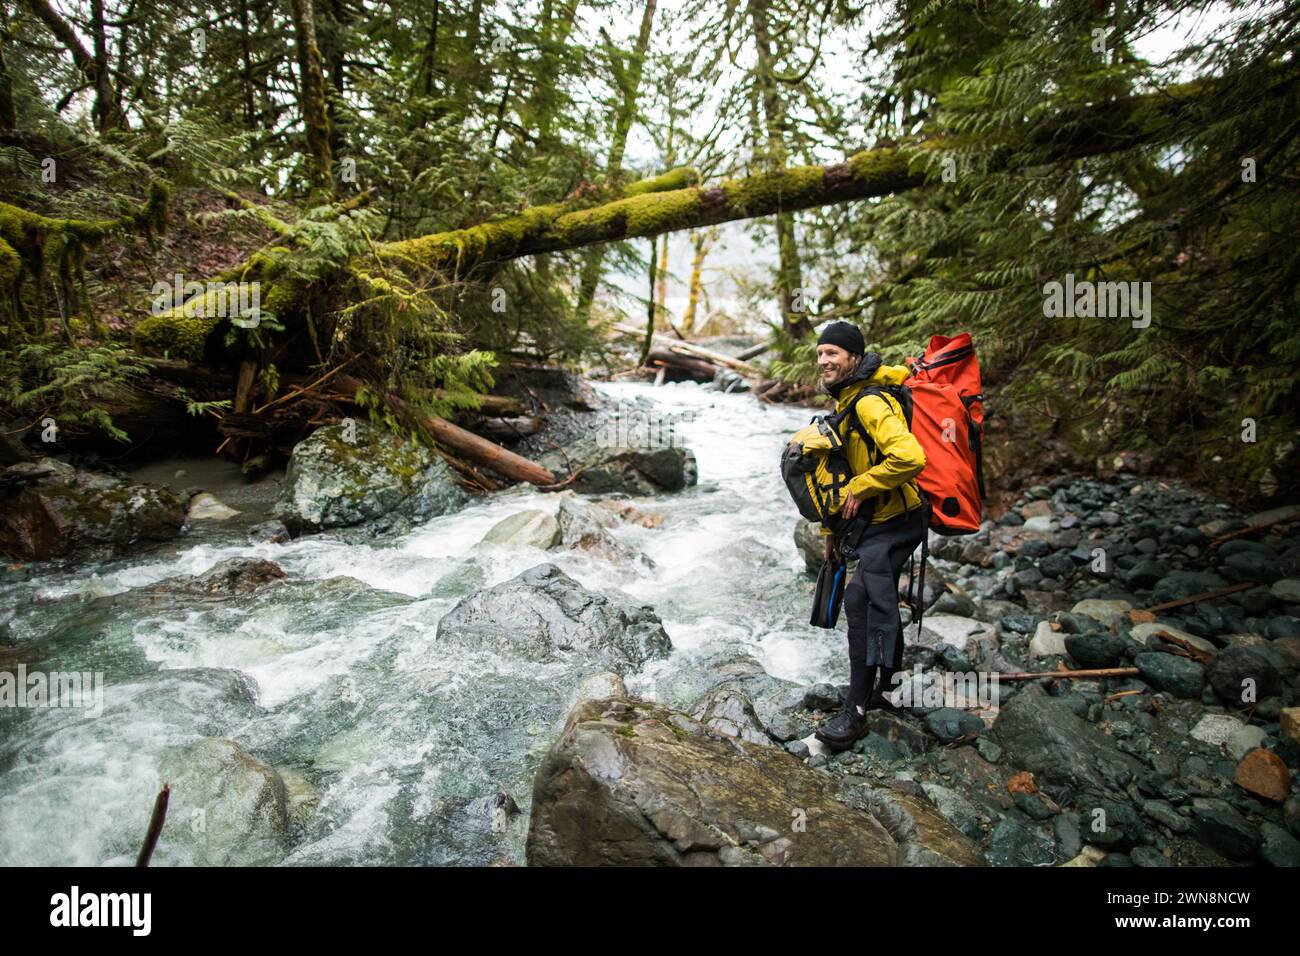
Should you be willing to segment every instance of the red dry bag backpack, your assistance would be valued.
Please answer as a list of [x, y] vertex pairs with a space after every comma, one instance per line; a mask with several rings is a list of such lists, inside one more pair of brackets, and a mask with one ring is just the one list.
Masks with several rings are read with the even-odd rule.
[[931, 529], [943, 535], [971, 534], [979, 530], [985, 493], [982, 463], [983, 398], [979, 367], [969, 333], [962, 333], [954, 338], [934, 335], [920, 360], [907, 359], [913, 373], [903, 384], [911, 389], [913, 400], [912, 431], [926, 455], [926, 466], [916, 479], [932, 504]]

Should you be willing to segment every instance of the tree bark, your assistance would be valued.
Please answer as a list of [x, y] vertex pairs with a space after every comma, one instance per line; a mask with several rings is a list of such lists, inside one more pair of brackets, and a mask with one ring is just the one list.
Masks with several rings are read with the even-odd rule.
[[[71, 54], [77, 67], [93, 86], [96, 92], [93, 113], [96, 129], [101, 132], [111, 129], [126, 128], [125, 118], [118, 108], [116, 96], [109, 71], [101, 66], [101, 61], [85, 49], [72, 26], [60, 16], [46, 0], [26, 0], [29, 7]], [[100, 26], [102, 31], [102, 4], [95, 0], [99, 8]]]
[[[611, 44], [609, 51], [610, 66], [622, 96], [620, 107], [616, 114], [607, 167], [607, 181], [612, 185], [616, 184], [622, 170], [622, 162], [628, 136], [636, 114], [636, 104], [643, 71], [645, 53], [648, 47], [656, 4], [656, 0], [647, 0], [640, 29], [630, 62], [623, 64]], [[604, 253], [604, 247], [598, 247], [589, 252], [585, 259], [580, 279], [577, 307], [577, 314], [584, 319], [588, 318], [599, 282]]]
[[291, 0], [300, 82], [300, 109], [305, 129], [307, 145], [309, 186], [313, 193], [333, 193], [332, 156], [322, 57], [316, 38], [314, 10], [312, 0]]

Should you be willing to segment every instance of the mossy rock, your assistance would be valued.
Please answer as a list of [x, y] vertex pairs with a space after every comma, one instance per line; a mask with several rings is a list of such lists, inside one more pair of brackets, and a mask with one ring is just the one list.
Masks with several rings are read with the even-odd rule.
[[461, 509], [469, 498], [456, 483], [449, 466], [424, 447], [360, 420], [322, 427], [294, 448], [275, 514], [293, 534], [360, 525], [390, 516], [417, 522]]

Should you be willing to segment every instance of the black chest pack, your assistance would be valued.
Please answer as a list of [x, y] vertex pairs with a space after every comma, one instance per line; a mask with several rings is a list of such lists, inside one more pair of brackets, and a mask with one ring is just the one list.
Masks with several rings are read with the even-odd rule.
[[875, 394], [892, 398], [911, 429], [912, 403], [911, 391], [903, 386], [874, 385], [863, 388], [843, 410], [814, 417], [809, 424], [795, 432], [783, 450], [781, 458], [782, 477], [802, 517], [820, 523], [838, 536], [843, 550], [850, 554], [870, 524], [877, 499], [872, 499], [860, 507], [852, 520], [846, 520], [839, 513], [848, 495], [847, 485], [854, 475], [848, 456], [841, 424], [846, 421], [859, 435], [867, 447], [869, 459], [874, 465], [880, 457], [875, 443], [855, 412], [857, 403], [863, 395]]

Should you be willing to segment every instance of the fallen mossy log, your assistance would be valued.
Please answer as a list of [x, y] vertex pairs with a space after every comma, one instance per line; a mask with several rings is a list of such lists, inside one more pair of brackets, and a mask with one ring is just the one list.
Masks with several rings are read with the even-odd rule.
[[[556, 476], [546, 468], [495, 443], [443, 419], [433, 416], [421, 416], [419, 421], [436, 441], [459, 453], [471, 462], [490, 468], [503, 476], [537, 485], [551, 485], [556, 483]], [[405, 401], [391, 392], [383, 396], [384, 402], [401, 418], [412, 420], [417, 417]], [[340, 375], [335, 378], [341, 392], [355, 394], [357, 390], [364, 387], [363, 383], [350, 376]]]
[[[677, 170], [624, 188], [618, 198], [596, 204], [565, 202], [533, 207], [516, 215], [480, 225], [376, 245], [368, 256], [330, 276], [302, 277], [291, 266], [297, 250], [283, 243], [264, 249], [216, 278], [224, 282], [260, 282], [262, 308], [282, 322], [303, 318], [315, 297], [341, 304], [355, 298], [392, 296], [405, 280], [414, 289], [433, 276], [453, 282], [473, 274], [477, 268], [528, 255], [564, 251], [598, 243], [656, 236], [669, 232], [894, 194], [924, 185], [943, 151], [965, 145], [952, 139], [922, 137], [900, 145], [876, 146], [826, 166], [798, 166], [707, 186], [697, 185], [693, 170]], [[1203, 106], [1220, 88], [1213, 80], [1192, 82], [1063, 114], [1028, 136], [1029, 152], [1013, 155], [1005, 149], [993, 156], [992, 168], [1004, 168], [1014, 162], [1042, 164], [1114, 152], [1162, 140], [1187, 111]], [[220, 290], [207, 290], [190, 302], [142, 321], [135, 329], [136, 344], [144, 352], [191, 359], [201, 357], [212, 334], [225, 317]], [[1279, 69], [1276, 81], [1260, 92], [1261, 97], [1283, 94], [1296, 81], [1295, 70]]]
[[[10, 311], [15, 322], [24, 319], [21, 292], [24, 278], [43, 279], [48, 265], [55, 265], [66, 309], [79, 310], [79, 291], [84, 285], [84, 265], [86, 253], [110, 235], [125, 233], [142, 233], [149, 236], [164, 234], [170, 190], [162, 181], [154, 180], [149, 185], [145, 201], [138, 207], [116, 218], [95, 220], [47, 217], [0, 201], [0, 287], [8, 293]], [[92, 315], [91, 327], [98, 334], [105, 330]], [[65, 338], [72, 342], [71, 329], [64, 321]]]
[[[249, 259], [217, 275], [192, 296], [142, 320], [133, 331], [134, 342], [142, 352], [192, 360], [203, 359], [211, 346], [214, 351], [224, 351], [216, 334], [232, 314], [231, 291], [241, 286], [258, 289], [258, 311], [282, 323], [307, 314], [315, 303], [334, 305], [360, 299], [394, 297], [423, 285], [418, 279], [438, 273], [451, 278], [466, 276], [483, 258], [473, 254], [462, 257], [464, 268], [444, 269], [451, 261], [423, 261], [402, 241], [374, 245], [373, 254], [341, 267], [326, 275], [304, 276], [292, 267], [297, 251], [292, 233], [279, 235], [274, 243], [252, 254]], [[684, 167], [610, 191], [599, 191], [583, 199], [534, 207], [506, 220], [454, 231], [470, 247], [481, 241], [496, 249], [512, 235], [526, 236], [532, 226], [609, 200], [609, 196], [643, 198], [649, 194], [680, 189], [698, 182], [698, 172]], [[480, 237], [493, 236], [491, 244]]]

